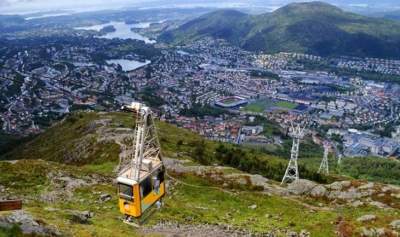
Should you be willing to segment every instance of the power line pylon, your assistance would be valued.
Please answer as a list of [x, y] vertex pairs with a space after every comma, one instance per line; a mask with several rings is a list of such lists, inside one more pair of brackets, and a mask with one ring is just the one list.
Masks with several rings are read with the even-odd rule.
[[298, 160], [299, 149], [300, 141], [304, 136], [305, 125], [303, 128], [299, 123], [296, 127], [291, 122], [291, 127], [289, 135], [293, 138], [293, 142], [291, 151], [291, 155], [287, 169], [283, 178], [281, 184], [292, 182], [299, 179], [298, 164], [297, 160]]
[[322, 161], [319, 168], [318, 173], [323, 173], [328, 175], [329, 173], [329, 160], [328, 162], [329, 149], [330, 147], [328, 143], [324, 143], [323, 148], [324, 146], [324, 153]]
[[337, 162], [339, 166], [341, 165], [342, 161], [343, 154], [342, 156], [342, 154], [338, 154], [338, 159], [337, 157], [338, 161]]

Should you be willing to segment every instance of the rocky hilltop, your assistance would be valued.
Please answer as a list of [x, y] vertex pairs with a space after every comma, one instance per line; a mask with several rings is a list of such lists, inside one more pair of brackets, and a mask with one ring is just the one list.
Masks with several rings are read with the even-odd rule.
[[[343, 180], [321, 184], [307, 180], [300, 180], [287, 186], [282, 186], [275, 180], [255, 172], [249, 173], [233, 167], [228, 167], [218, 163], [202, 164], [197, 160], [196, 141], [201, 141], [206, 156], [211, 156], [218, 144], [208, 141], [203, 141], [197, 135], [164, 123], [157, 123], [168, 173], [167, 181], [168, 191], [164, 206], [152, 216], [144, 226], [137, 228], [124, 224], [118, 210], [116, 190], [114, 184], [114, 169], [118, 163], [119, 158], [130, 154], [130, 145], [133, 129], [131, 115], [120, 113], [79, 113], [65, 119], [31, 141], [5, 156], [0, 163], [0, 199], [23, 199], [23, 210], [0, 213], [0, 235], [9, 236], [23, 235], [56, 236], [325, 236], [397, 236], [400, 229], [400, 187], [358, 180]], [[267, 160], [277, 162], [277, 158], [265, 156]]]

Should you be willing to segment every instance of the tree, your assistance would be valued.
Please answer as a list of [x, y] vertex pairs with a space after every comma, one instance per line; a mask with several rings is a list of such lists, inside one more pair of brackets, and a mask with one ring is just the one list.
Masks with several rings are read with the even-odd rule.
[[193, 157], [194, 158], [199, 162], [204, 165], [208, 165], [210, 162], [205, 155], [205, 147], [206, 147], [204, 139], [200, 139], [202, 140], [196, 141], [194, 143], [194, 148], [192, 153]]

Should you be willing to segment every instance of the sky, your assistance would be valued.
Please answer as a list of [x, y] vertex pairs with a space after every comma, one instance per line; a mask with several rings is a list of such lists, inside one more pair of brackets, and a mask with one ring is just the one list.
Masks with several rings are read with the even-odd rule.
[[143, 4], [151, 4], [152, 0], [0, 0], [0, 14], [8, 14], [12, 13], [16, 14], [21, 13], [31, 13], [36, 12], [65, 10], [78, 11], [105, 10], [103, 9], [116, 9]]
[[[296, 0], [0, 0], [0, 14], [22, 14], [38, 12], [63, 10], [74, 11], [89, 11], [111, 9], [138, 8], [141, 7], [147, 8], [152, 7], [188, 7], [195, 6], [228, 8], [237, 7], [261, 7], [274, 9], [275, 8]], [[400, 4], [398, 0], [323, 0], [330, 3], [344, 7], [357, 7], [361, 8], [370, 7], [385, 7], [393, 9], [397, 8]], [[302, 1], [309, 1], [307, 0], [299, 0]]]

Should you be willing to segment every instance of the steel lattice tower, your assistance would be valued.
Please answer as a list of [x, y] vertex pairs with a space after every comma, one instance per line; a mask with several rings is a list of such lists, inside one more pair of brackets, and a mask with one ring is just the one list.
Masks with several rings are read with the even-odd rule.
[[293, 126], [293, 124], [291, 124], [291, 130], [289, 135], [293, 138], [293, 142], [291, 151], [291, 155], [287, 169], [283, 178], [281, 184], [294, 181], [299, 179], [298, 164], [297, 160], [298, 160], [299, 149], [300, 141], [304, 136], [304, 131], [305, 127], [302, 128], [299, 123], [297, 126]]
[[340, 166], [342, 162], [342, 154], [339, 154], [338, 157], [338, 165]]
[[318, 173], [330, 174], [329, 173], [329, 163], [328, 159], [329, 149], [329, 144], [325, 143], [324, 143], [324, 152], [322, 161], [319, 168]]

